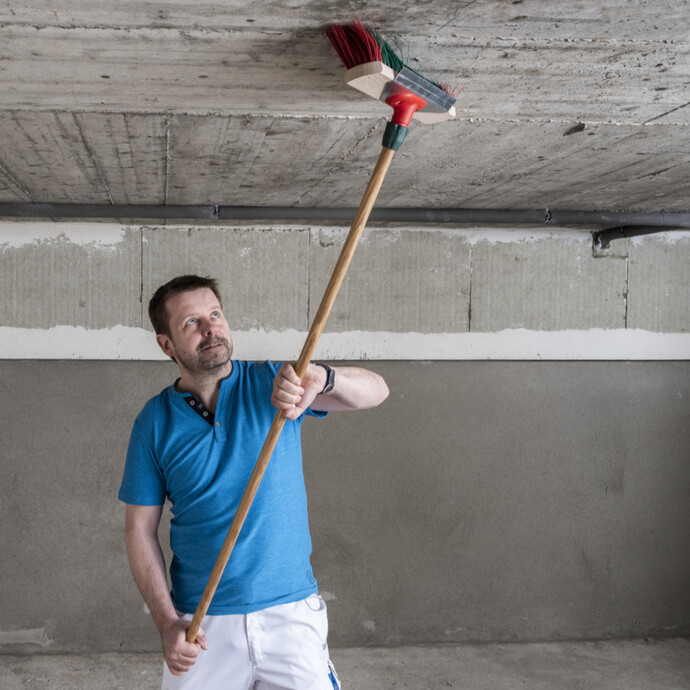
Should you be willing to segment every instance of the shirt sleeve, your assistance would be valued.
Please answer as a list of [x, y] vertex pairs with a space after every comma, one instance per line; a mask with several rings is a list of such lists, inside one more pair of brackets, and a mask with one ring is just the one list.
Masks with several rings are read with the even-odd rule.
[[136, 505], [164, 505], [166, 496], [165, 481], [152, 449], [145, 437], [138, 420], [134, 424], [128, 448], [122, 481], [118, 495], [119, 500], [125, 503]]

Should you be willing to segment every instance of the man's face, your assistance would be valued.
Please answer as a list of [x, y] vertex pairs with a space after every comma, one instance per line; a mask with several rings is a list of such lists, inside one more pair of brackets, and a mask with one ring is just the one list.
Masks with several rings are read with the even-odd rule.
[[195, 290], [180, 293], [166, 300], [166, 306], [169, 316], [169, 326], [170, 336], [159, 334], [156, 339], [164, 352], [176, 360], [181, 369], [185, 369], [193, 375], [212, 372], [230, 361], [233, 349], [232, 339], [218, 300], [213, 291], [207, 288], [200, 288]]

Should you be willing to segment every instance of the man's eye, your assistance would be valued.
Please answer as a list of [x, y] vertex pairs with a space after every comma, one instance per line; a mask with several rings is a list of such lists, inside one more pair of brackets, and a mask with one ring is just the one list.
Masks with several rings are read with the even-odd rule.
[[217, 312], [213, 312], [211, 315], [212, 318], [220, 318], [220, 313], [216, 311]]
[[197, 321], [196, 318], [191, 318], [186, 322], [186, 326], [191, 326], [195, 325]]

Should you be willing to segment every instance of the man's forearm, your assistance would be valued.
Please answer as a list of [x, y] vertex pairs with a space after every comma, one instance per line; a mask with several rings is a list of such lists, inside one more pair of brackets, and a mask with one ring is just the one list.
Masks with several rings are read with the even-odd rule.
[[126, 530], [126, 543], [131, 569], [136, 583], [143, 597], [160, 632], [162, 632], [165, 626], [178, 619], [169, 594], [164, 557], [157, 538], [137, 530]]
[[125, 532], [127, 550], [134, 579], [151, 613], [160, 633], [165, 661], [173, 675], [180, 675], [187, 672], [196, 661], [201, 649], [207, 649], [207, 642], [203, 630], [199, 630], [195, 643], [187, 643], [186, 638], [187, 624], [178, 615], [174, 608], [168, 590], [165, 561], [157, 536], [157, 530], [163, 506], [138, 506], [128, 505]]
[[383, 378], [374, 372], [360, 367], [334, 367], [335, 375], [335, 384], [331, 393], [317, 396], [311, 407], [317, 410], [347, 410], [366, 409], [375, 407], [385, 400], [389, 392], [388, 388]]
[[360, 367], [332, 367], [335, 374], [334, 387], [327, 393], [322, 393], [327, 380], [326, 370], [317, 364], [310, 363], [302, 380], [297, 375], [292, 364], [287, 363], [282, 365], [274, 381], [271, 403], [288, 419], [294, 420], [310, 406], [313, 410], [324, 411], [351, 410], [367, 409], [379, 405], [389, 394], [388, 388], [383, 378], [375, 373]]

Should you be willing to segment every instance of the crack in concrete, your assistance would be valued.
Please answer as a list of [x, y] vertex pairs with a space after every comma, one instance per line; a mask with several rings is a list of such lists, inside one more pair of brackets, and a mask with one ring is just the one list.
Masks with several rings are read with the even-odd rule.
[[469, 275], [468, 298], [468, 323], [467, 332], [470, 333], [472, 332], [472, 296], [473, 274], [473, 248], [474, 247], [470, 246], [469, 251], [468, 264], [469, 262]]
[[468, 0], [458, 7], [453, 14], [453, 15], [448, 21], [438, 28], [438, 33], [444, 29], [455, 21], [459, 13], [463, 10], [475, 3], [478, 0]]
[[312, 277], [311, 264], [312, 266], [311, 257], [313, 233], [318, 231], [310, 227], [308, 231], [307, 266], [307, 286], [306, 309], [306, 324], [302, 324], [306, 331], [308, 330], [312, 321], [311, 310], [311, 297]]
[[144, 233], [145, 227], [141, 227], [139, 230], [140, 268], [140, 292], [139, 296], [140, 306], [140, 317], [139, 325], [141, 328], [145, 328], [145, 317], [144, 294], [143, 276], [144, 272]]
[[690, 106], [690, 102], [683, 104], [672, 109], [660, 115], [643, 122], [642, 125], [646, 125], [651, 122], [658, 120], [686, 107]]
[[[292, 35], [299, 34], [304, 38], [305, 32], [311, 31], [315, 39], [321, 37], [323, 26], [320, 22], [311, 26], [297, 25], [278, 28], [240, 25], [214, 26], [201, 25], [191, 26], [180, 24], [137, 24], [129, 25], [95, 24], [37, 24], [29, 22], [0, 22], [0, 29], [32, 29], [36, 31], [52, 30], [67, 31], [106, 31], [130, 33], [135, 32], [169, 32], [189, 34], [216, 34], [221, 35], [231, 33], [245, 34]], [[686, 38], [669, 38], [665, 36], [654, 38], [577, 37], [550, 38], [543, 36], [508, 36], [502, 35], [486, 36], [477, 36], [474, 32], [466, 35], [439, 36], [438, 32], [454, 21], [460, 11], [478, 0], [471, 0], [457, 9], [452, 18], [440, 27], [427, 32], [419, 29], [414, 33], [419, 40], [439, 38], [444, 41], [450, 41], [456, 46], [458, 40], [467, 40], [474, 44], [478, 41], [496, 41], [516, 43], [562, 44], [573, 46], [578, 44], [625, 45], [647, 47], [656, 45], [673, 46], [690, 46]], [[598, 20], [581, 19], [582, 24], [602, 23]], [[565, 21], [554, 19], [554, 23]], [[548, 23], [548, 18], [540, 21]], [[530, 19], [533, 23], [540, 20]], [[507, 23], [513, 23], [508, 18]]]
[[[90, 108], [86, 107], [70, 109], [45, 107], [26, 107], [13, 105], [7, 108], [0, 107], [0, 113], [25, 113], [85, 115], [91, 114], [102, 115], [109, 115], [165, 117], [173, 116], [182, 117], [218, 117], [237, 118], [301, 120], [308, 119], [323, 121], [351, 120], [356, 121], [376, 121], [374, 127], [379, 127], [381, 120], [381, 115], [370, 113], [343, 115], [334, 115], [330, 113], [300, 112], [286, 112], [270, 115], [245, 111], [222, 111], [215, 109], [202, 109], [198, 110], [161, 108], [161, 110], [139, 109], [120, 110], [112, 108]], [[482, 117], [472, 114], [462, 114], [444, 124], [448, 126], [461, 124], [542, 124], [571, 125], [582, 122], [587, 127], [603, 126], [626, 127], [637, 127], [644, 126], [677, 110], [687, 107], [690, 103], [686, 103], [647, 121], [633, 120], [600, 119], [541, 117]], [[656, 127], [676, 127], [681, 128], [690, 127], [690, 122], [655, 123]]]
[[0, 159], [0, 170], [11, 182], [14, 185], [33, 203], [36, 203], [36, 201], [29, 190], [17, 179], [13, 176], [8, 167], [4, 163], [2, 159]]
[[630, 259], [629, 254], [626, 258], [625, 288], [624, 301], [624, 328], [627, 329], [628, 327], [628, 319], [629, 297], [629, 273]]
[[[156, 25], [138, 24], [134, 25], [80, 24], [71, 25], [59, 24], [35, 24], [28, 22], [0, 22], [0, 30], [16, 28], [21, 29], [32, 29], [36, 31], [54, 30], [65, 31], [123, 32], [127, 33], [134, 32], [173, 32], [183, 34], [225, 34], [230, 33], [247, 34], [286, 35], [299, 33], [304, 35], [304, 27], [298, 26], [287, 27], [278, 29], [266, 27], [246, 26], [224, 26], [218, 27], [198, 25], [197, 26], [160, 24]], [[313, 30], [315, 36], [320, 34], [322, 30], [321, 25], [314, 25]]]
[[[131, 165], [129, 167], [125, 167], [120, 147], [116, 145], [114, 151], [121, 177], [124, 181], [127, 177], [127, 170], [131, 170], [135, 185], [134, 189], [141, 189], [144, 185], [140, 182], [139, 173], [139, 167], [135, 164], [132, 150], [133, 134], [130, 128], [130, 117], [123, 113], [122, 118], [125, 131]], [[123, 191], [125, 200], [128, 204], [131, 201], [127, 185], [125, 185]]]
[[318, 181], [303, 193], [294, 205], [299, 206], [302, 201], [316, 189], [329, 177], [331, 173], [339, 168], [344, 162], [350, 158], [353, 152], [357, 150], [360, 145], [374, 135], [376, 131], [380, 129], [381, 125], [380, 119], [377, 119], [376, 123], [371, 126], [352, 146], [348, 148], [347, 152], [343, 155], [328, 168]]
[[265, 146], [276, 119], [275, 117], [270, 117], [270, 121], [259, 141], [255, 144], [251, 157], [244, 165], [244, 172], [236, 185], [237, 194], [241, 188], [242, 189], [245, 181], [252, 171], [254, 165], [261, 151]]
[[111, 205], [114, 205], [114, 201], [105, 176], [100, 167], [93, 151], [89, 144], [78, 115], [73, 113], [72, 117], [82, 142], [87, 153], [105, 190]]
[[679, 167], [685, 166], [685, 163], [678, 163], [680, 164], [670, 166], [653, 172], [642, 175], [640, 175], [640, 179], [648, 177], [655, 177], [669, 171], [674, 170]]
[[165, 134], [166, 144], [165, 167], [164, 174], [165, 178], [164, 183], [164, 205], [168, 205], [169, 191], [169, 165], [171, 158], [170, 154], [171, 126], [171, 114], [166, 112], [165, 119]]

